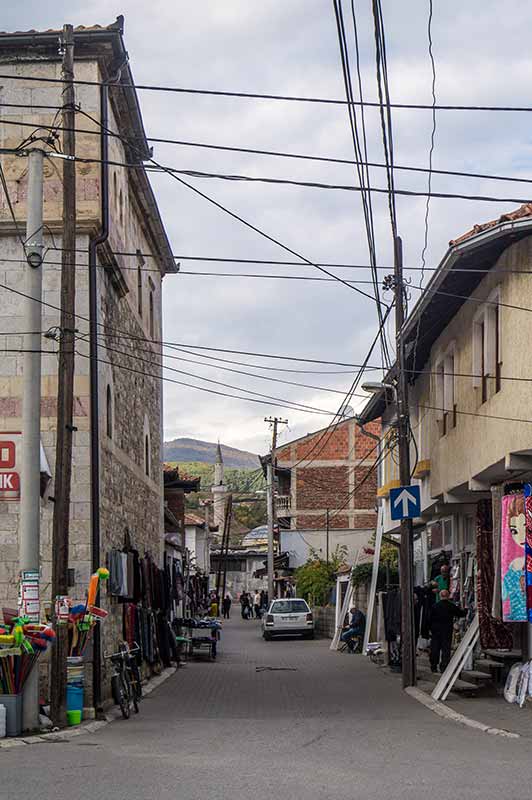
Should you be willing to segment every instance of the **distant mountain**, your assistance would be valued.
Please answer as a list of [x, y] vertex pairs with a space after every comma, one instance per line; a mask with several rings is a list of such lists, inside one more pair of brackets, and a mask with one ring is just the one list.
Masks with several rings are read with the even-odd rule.
[[[210, 464], [215, 464], [217, 444], [189, 438], [179, 438], [165, 443], [164, 444], [163, 454], [165, 462], [200, 462]], [[241, 469], [256, 469], [259, 465], [258, 455], [222, 444], [221, 449], [225, 466]]]

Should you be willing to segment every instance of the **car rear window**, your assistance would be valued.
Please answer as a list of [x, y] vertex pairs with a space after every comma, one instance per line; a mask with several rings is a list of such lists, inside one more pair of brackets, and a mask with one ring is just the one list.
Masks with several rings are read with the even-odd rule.
[[277, 601], [272, 605], [271, 613], [281, 613], [279, 614], [308, 612], [309, 609], [305, 601], [301, 600], [286, 600], [282, 601]]

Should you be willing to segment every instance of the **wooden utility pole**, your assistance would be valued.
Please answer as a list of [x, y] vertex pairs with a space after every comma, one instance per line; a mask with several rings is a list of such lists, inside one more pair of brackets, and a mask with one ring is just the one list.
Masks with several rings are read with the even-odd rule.
[[[395, 240], [394, 255], [395, 320], [396, 324], [396, 348], [398, 371], [397, 396], [397, 423], [400, 481], [402, 486], [410, 486], [410, 430], [408, 396], [408, 383], [406, 371], [404, 346], [401, 331], [404, 320], [404, 296], [402, 240], [397, 236]], [[414, 620], [413, 551], [413, 526], [412, 519], [402, 519], [400, 529], [401, 533], [400, 560], [401, 605], [402, 681], [404, 688], [416, 685], [416, 649]]]
[[288, 424], [288, 421], [275, 417], [267, 417], [264, 421], [269, 423], [272, 427], [272, 440], [270, 460], [267, 467], [267, 506], [268, 528], [268, 557], [267, 561], [268, 583], [268, 598], [270, 602], [274, 599], [274, 529], [276, 518], [275, 495], [276, 471], [276, 455], [278, 424]]
[[[59, 348], [57, 416], [57, 429], [52, 550], [52, 598], [68, 594], [68, 562], [71, 482], [72, 464], [75, 340], [76, 211], [75, 123], [74, 56], [74, 35], [72, 25], [65, 24], [63, 28], [63, 49], [62, 78], [64, 82], [62, 109], [63, 151], [66, 157], [63, 161], [63, 221], [61, 283], [61, 334]], [[63, 625], [58, 625], [56, 642], [52, 652], [51, 691], [51, 715], [55, 725], [63, 724], [66, 716], [66, 684], [67, 628]]]

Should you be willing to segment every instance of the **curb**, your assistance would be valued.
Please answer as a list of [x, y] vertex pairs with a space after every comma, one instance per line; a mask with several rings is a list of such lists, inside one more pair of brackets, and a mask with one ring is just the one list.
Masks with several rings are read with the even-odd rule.
[[490, 726], [470, 718], [450, 708], [439, 701], [435, 700], [420, 689], [416, 687], [407, 687], [404, 691], [410, 696], [441, 717], [488, 734], [514, 739], [521, 738], [520, 734], [503, 729]]
[[[105, 718], [101, 720], [92, 720], [79, 726], [74, 727], [48, 733], [43, 733], [31, 736], [11, 738], [0, 740], [0, 749], [9, 749], [17, 747], [50, 742], [67, 742], [78, 736], [96, 732], [116, 720], [122, 717], [120, 710], [114, 708], [105, 714]], [[143, 688], [143, 698], [149, 695], [176, 672], [177, 668], [172, 667], [163, 670], [161, 674], [151, 679]]]

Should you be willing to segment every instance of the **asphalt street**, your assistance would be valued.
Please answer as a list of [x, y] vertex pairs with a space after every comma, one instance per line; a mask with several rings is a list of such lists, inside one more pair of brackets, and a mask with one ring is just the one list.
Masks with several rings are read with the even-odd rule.
[[532, 771], [529, 742], [487, 735], [440, 718], [403, 693], [398, 680], [385, 674], [362, 657], [329, 652], [328, 641], [279, 640], [267, 643], [262, 640], [258, 622], [233, 619], [224, 625], [218, 662], [190, 662], [142, 702], [139, 715], [110, 724], [94, 734], [77, 737], [71, 741], [0, 750], [0, 797], [12, 800], [37, 797], [41, 800], [250, 800], [288, 800], [404, 798], [415, 800], [436, 797], [529, 800]]

